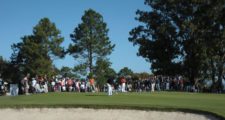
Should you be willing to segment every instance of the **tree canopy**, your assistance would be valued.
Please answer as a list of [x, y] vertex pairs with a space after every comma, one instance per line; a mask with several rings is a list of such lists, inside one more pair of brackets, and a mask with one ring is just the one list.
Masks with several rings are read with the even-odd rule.
[[75, 28], [73, 33], [70, 36], [73, 42], [73, 43], [69, 45], [68, 52], [73, 55], [73, 57], [79, 61], [80, 63], [77, 68], [85, 68], [85, 70], [89, 70], [89, 72], [93, 72], [93, 66], [98, 58], [104, 58], [112, 52], [115, 45], [110, 42], [108, 35], [109, 28], [108, 30], [107, 25], [103, 20], [103, 19], [102, 15], [91, 9], [88, 10], [86, 10], [84, 14], [81, 19], [82, 19], [82, 23], [81, 23]]
[[139, 50], [138, 55], [142, 56], [152, 63], [151, 66], [152, 71], [156, 74], [169, 75], [177, 75], [181, 74], [186, 76], [190, 80], [193, 85], [200, 79], [204, 79], [209, 74], [213, 80], [218, 75], [218, 82], [222, 87], [222, 75], [224, 67], [225, 61], [225, 45], [224, 32], [225, 28], [224, 24], [225, 14], [225, 1], [217, 0], [214, 1], [210, 0], [188, 0], [167, 1], [161, 0], [145, 0], [145, 4], [149, 6], [153, 10], [149, 11], [143, 11], [139, 10], [135, 13], [139, 16], [137, 16], [136, 20], [140, 21], [142, 24], [132, 30], [131, 29], [129, 41], [135, 45], [139, 45]]
[[47, 18], [42, 18], [39, 22], [33, 29], [33, 34], [22, 37], [22, 41], [18, 43], [12, 45], [13, 53], [11, 58], [12, 62], [19, 70], [23, 72], [24, 75], [28, 73], [29, 73], [33, 76], [38, 75], [50, 75], [54, 73], [54, 67], [52, 64], [53, 60], [57, 58], [62, 58], [64, 55], [64, 48], [60, 46], [64, 39], [61, 35], [60, 30], [57, 29], [54, 23], [53, 23]]
[[123, 68], [118, 72], [118, 76], [122, 77], [122, 76], [126, 77], [127, 76], [131, 76], [135, 73], [130, 69], [131, 68], [125, 67]]
[[60, 76], [61, 75], [64, 77], [75, 78], [79, 78], [79, 76], [74, 72], [72, 68], [64, 66], [60, 69], [59, 74], [60, 72]]
[[153, 73], [158, 74], [167, 75], [171, 75], [174, 73], [171, 73], [174, 69], [177, 64], [176, 64], [175, 60], [177, 57], [179, 53], [179, 46], [178, 42], [176, 38], [178, 33], [177, 34], [176, 28], [165, 15], [157, 13], [157, 11], [155, 10], [148, 12], [141, 11], [137, 11], [138, 16], [136, 19], [141, 22], [145, 24], [145, 26], [141, 25], [133, 29], [130, 33], [131, 37], [129, 39], [130, 42], [133, 42], [134, 45], [138, 45], [139, 46], [139, 50], [138, 55], [144, 57], [147, 61], [151, 62], [151, 68]]
[[101, 88], [102, 88], [109, 78], [114, 78], [116, 77], [116, 73], [114, 69], [112, 68], [111, 67], [111, 61], [110, 63], [108, 59], [98, 59], [96, 63], [96, 66], [94, 68], [94, 72], [96, 77], [97, 85]]

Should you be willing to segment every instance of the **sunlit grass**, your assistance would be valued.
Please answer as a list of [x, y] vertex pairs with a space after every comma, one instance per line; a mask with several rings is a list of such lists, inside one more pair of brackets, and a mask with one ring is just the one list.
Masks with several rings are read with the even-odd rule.
[[213, 113], [217, 115], [225, 117], [225, 94], [214, 94], [194, 93], [172, 92], [157, 92], [153, 93], [119, 93], [112, 96], [107, 96], [106, 93], [59, 93], [37, 94], [25, 96], [24, 95], [20, 96], [13, 97], [7, 96], [0, 96], [0, 107], [4, 108], [9, 107], [21, 108], [22, 107], [73, 107], [108, 108], [133, 109], [156, 110], [162, 110], [171, 111], [178, 110], [190, 112], [208, 112]]

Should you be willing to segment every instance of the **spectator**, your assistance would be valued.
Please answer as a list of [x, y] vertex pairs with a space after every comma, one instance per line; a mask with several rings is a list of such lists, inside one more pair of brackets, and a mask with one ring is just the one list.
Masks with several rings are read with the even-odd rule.
[[79, 79], [77, 79], [75, 83], [75, 87], [77, 88], [75, 88], [77, 92], [80, 92], [80, 86], [81, 84]]
[[79, 87], [80, 91], [81, 92], [86, 92], [86, 82], [83, 80], [80, 84], [80, 89]]
[[160, 87], [160, 81], [159, 77], [156, 77], [156, 88], [159, 92], [161, 90]]
[[56, 81], [55, 83], [54, 77], [51, 82], [51, 89], [54, 93], [56, 90], [55, 85], [56, 87]]
[[90, 77], [89, 82], [90, 82], [91, 92], [95, 92], [95, 81], [93, 77]]
[[155, 77], [151, 79], [151, 92], [154, 92], [155, 90], [155, 83], [156, 75]]
[[72, 79], [69, 79], [68, 77], [67, 82], [67, 87], [69, 92], [71, 92], [73, 88], [73, 83]]
[[28, 81], [30, 76], [29, 72], [21, 81], [22, 86], [22, 90], [25, 95], [29, 95], [28, 90], [29, 90], [29, 86]]
[[64, 77], [61, 82], [62, 90], [64, 93], [66, 90], [66, 86], [65, 85], [66, 83], [66, 79]]
[[32, 88], [32, 93], [35, 93], [36, 92], [35, 87], [37, 83], [37, 82], [35, 78], [32, 78], [32, 86], [31, 90]]
[[169, 78], [166, 78], [166, 90], [170, 90], [170, 85]]
[[182, 92], [184, 88], [184, 81], [182, 77], [180, 75], [179, 79], [179, 83], [180, 89]]
[[125, 88], [126, 86], [126, 81], [125, 77], [121, 77], [121, 92], [126, 92]]
[[4, 94], [4, 83], [1, 77], [1, 73], [0, 75], [0, 95]]
[[107, 81], [108, 92], [108, 96], [111, 96], [112, 94], [112, 93], [113, 79], [111, 78], [110, 77]]

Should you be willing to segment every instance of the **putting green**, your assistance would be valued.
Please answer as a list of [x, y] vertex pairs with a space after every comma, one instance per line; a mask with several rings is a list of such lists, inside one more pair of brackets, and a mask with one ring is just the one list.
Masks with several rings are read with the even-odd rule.
[[128, 109], [152, 110], [169, 111], [180, 111], [187, 112], [208, 114], [212, 114], [216, 116], [225, 118], [225, 94], [212, 94], [196, 93], [174, 92], [157, 92], [153, 93], [123, 93], [115, 94], [112, 96], [107, 96], [106, 93], [57, 93], [39, 94], [24, 96], [25, 95], [13, 97], [7, 96], [0, 96], [0, 108], [23, 108], [25, 107], [30, 108], [50, 107], [65, 108], [71, 107], [70, 108], [78, 107], [91, 108], [105, 108]]

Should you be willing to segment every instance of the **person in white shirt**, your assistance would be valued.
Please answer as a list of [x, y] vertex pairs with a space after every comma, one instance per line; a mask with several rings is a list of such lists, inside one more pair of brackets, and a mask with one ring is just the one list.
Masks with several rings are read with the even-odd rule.
[[156, 80], [155, 82], [156, 78], [156, 75], [153, 79], [152, 77], [151, 84], [151, 92], [154, 92], [155, 90], [155, 84]]
[[55, 87], [56, 83], [54, 80], [54, 78], [51, 82], [52, 91], [55, 91]]
[[120, 82], [121, 80], [121, 92], [126, 92], [126, 81], [125, 77], [121, 77]]
[[35, 89], [37, 82], [35, 78], [32, 78], [32, 91], [33, 93], [36, 92], [36, 87]]
[[112, 90], [113, 82], [113, 78], [109, 78], [107, 81], [108, 92], [108, 96], [112, 96]]

